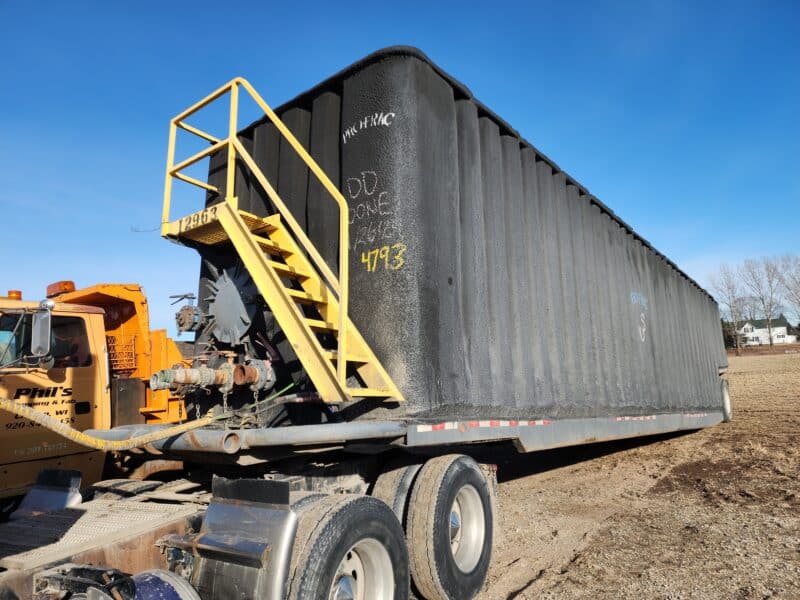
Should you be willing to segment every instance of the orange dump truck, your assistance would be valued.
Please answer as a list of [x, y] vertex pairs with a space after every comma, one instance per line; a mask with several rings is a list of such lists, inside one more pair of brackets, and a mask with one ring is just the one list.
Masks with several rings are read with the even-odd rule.
[[[47, 294], [51, 326], [50, 349], [45, 361], [33, 358], [36, 352], [31, 352], [32, 321], [40, 308], [40, 302], [23, 300], [21, 291], [11, 291], [0, 297], [0, 396], [31, 406], [79, 430], [145, 423], [175, 423], [183, 418], [183, 401], [172, 396], [168, 390], [150, 391], [147, 380], [154, 371], [183, 363], [177, 344], [162, 330], [150, 330], [147, 299], [141, 286], [134, 284], [100, 284], [76, 290], [72, 281], [59, 281], [47, 287]], [[7, 412], [0, 412], [0, 500], [18, 496], [32, 486], [38, 473], [45, 468], [74, 469], [82, 472], [84, 485], [101, 479], [105, 462], [103, 453], [87, 449], [25, 419]]]

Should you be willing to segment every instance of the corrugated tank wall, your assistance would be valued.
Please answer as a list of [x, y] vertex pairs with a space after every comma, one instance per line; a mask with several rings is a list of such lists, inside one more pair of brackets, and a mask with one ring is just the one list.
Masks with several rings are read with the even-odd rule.
[[[343, 192], [351, 209], [351, 316], [408, 399], [407, 410], [415, 414], [474, 416], [565, 417], [693, 411], [721, 407], [718, 368], [727, 364], [715, 300], [603, 205], [416, 49], [394, 48], [376, 52], [278, 109], [279, 115]], [[242, 131], [242, 139], [335, 271], [337, 251], [336, 207], [271, 124], [260, 122]], [[241, 208], [261, 215], [272, 211], [242, 171], [236, 182]], [[209, 180], [224, 187], [219, 175], [224, 156], [213, 159]], [[218, 265], [228, 264], [231, 257], [204, 255]], [[291, 357], [277, 336], [276, 345], [289, 361]], [[204, 261], [201, 296], [209, 271]], [[267, 319], [263, 326], [270, 336], [276, 333]]]

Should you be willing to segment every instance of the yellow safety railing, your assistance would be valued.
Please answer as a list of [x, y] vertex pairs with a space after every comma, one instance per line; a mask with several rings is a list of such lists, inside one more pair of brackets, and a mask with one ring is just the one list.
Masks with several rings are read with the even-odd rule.
[[[342, 388], [346, 389], [347, 369], [346, 349], [348, 314], [349, 241], [349, 223], [347, 202], [339, 190], [297, 139], [246, 79], [236, 77], [172, 119], [170, 125], [163, 203], [161, 232], [164, 237], [169, 231], [173, 178], [216, 193], [220, 192], [217, 187], [186, 175], [182, 171], [201, 160], [222, 150], [227, 149], [226, 196], [223, 200], [238, 210], [238, 200], [235, 194], [235, 167], [237, 157], [242, 159], [252, 174], [262, 187], [314, 265], [338, 298], [339, 310], [338, 318], [337, 377]], [[289, 143], [338, 205], [339, 211], [339, 278], [336, 277], [280, 197], [237, 137], [239, 98], [240, 88], [247, 93]], [[228, 93], [230, 100], [227, 138], [220, 139], [184, 122], [189, 117]], [[175, 165], [175, 154], [178, 128], [203, 139], [212, 145]]]

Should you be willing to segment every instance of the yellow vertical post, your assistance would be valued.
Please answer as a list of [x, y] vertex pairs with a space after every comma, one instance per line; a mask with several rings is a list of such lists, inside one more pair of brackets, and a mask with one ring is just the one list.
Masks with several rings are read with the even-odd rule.
[[340, 286], [339, 297], [339, 321], [338, 325], [339, 331], [337, 353], [337, 377], [342, 388], [346, 390], [347, 343], [349, 264], [349, 241], [348, 237], [349, 217], [348, 212], [340, 207], [339, 242], [340, 246], [339, 257], [339, 282]]
[[161, 232], [162, 236], [166, 235], [169, 221], [171, 199], [172, 181], [172, 176], [171, 171], [174, 165], [174, 160], [176, 140], [176, 126], [173, 120], [170, 124], [165, 181], [162, 213]]
[[226, 201], [229, 202], [234, 209], [238, 209], [238, 199], [235, 193], [235, 179], [236, 151], [233, 142], [237, 136], [238, 106], [238, 85], [235, 81], [231, 85], [230, 96], [229, 131], [227, 150], [227, 160]]

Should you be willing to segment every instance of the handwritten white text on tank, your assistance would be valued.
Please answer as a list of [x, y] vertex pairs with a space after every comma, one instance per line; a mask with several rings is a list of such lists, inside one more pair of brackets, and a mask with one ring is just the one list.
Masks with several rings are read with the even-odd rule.
[[356, 136], [359, 132], [369, 128], [381, 126], [388, 127], [394, 122], [396, 115], [394, 112], [385, 112], [382, 111], [361, 117], [343, 131], [342, 136], [343, 144], [345, 144], [351, 139]]
[[349, 208], [349, 224], [353, 224], [357, 221], [377, 215], [383, 217], [392, 215], [391, 201], [386, 191], [377, 191], [378, 185], [378, 177], [374, 171], [362, 171], [359, 177], [350, 177], [346, 179], [347, 190], [351, 200], [362, 200]]
[[648, 300], [643, 294], [636, 292], [631, 292], [630, 297], [632, 306], [638, 306], [640, 310], [636, 327], [638, 332], [640, 341], [645, 343], [646, 339], [646, 334], [647, 328], [646, 315], [648, 308]]

